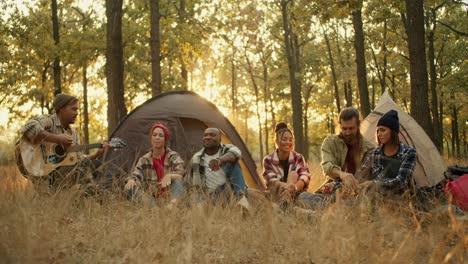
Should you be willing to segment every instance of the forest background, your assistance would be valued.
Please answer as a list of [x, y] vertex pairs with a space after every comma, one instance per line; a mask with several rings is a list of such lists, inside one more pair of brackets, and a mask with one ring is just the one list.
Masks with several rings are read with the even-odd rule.
[[0, 0], [0, 159], [3, 164], [13, 161], [13, 143], [19, 136], [18, 129], [28, 119], [36, 115], [51, 113], [53, 95], [63, 92], [73, 94], [80, 98], [81, 110], [77, 125], [84, 143], [102, 141], [132, 109], [159, 93], [174, 90], [191, 90], [214, 103], [237, 129], [257, 161], [274, 149], [274, 125], [285, 120], [293, 128], [296, 139], [296, 150], [304, 154], [311, 160], [318, 160], [320, 144], [325, 136], [335, 132], [337, 113], [346, 106], [357, 106], [365, 118], [374, 107], [383, 92], [387, 90], [396, 102], [416, 119], [446, 158], [466, 159], [468, 155], [467, 131], [468, 123], [468, 48], [468, 1], [445, 0], [369, 1], [347, 0], [261, 0], [255, 1], [235, 0], [176, 0], [124, 1], [120, 0], [90, 1], [56, 0], [22, 1]]

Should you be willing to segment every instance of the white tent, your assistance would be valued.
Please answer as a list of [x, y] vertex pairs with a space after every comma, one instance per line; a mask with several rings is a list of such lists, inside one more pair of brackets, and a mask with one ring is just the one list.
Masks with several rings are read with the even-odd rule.
[[375, 108], [365, 119], [361, 125], [361, 132], [365, 138], [377, 145], [375, 133], [377, 123], [380, 117], [387, 112], [392, 109], [398, 112], [400, 124], [400, 139], [402, 142], [415, 148], [417, 152], [417, 164], [413, 175], [417, 187], [429, 186], [433, 186], [443, 180], [446, 167], [445, 163], [436, 147], [428, 136], [416, 121], [411, 116], [406, 113], [394, 102], [386, 91], [383, 95]]

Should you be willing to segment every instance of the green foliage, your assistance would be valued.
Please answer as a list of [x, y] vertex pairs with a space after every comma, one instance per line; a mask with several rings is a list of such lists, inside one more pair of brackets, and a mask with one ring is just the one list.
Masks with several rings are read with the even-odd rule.
[[[285, 53], [280, 4], [280, 0], [235, 1], [188, 0], [182, 1], [160, 0], [161, 17], [162, 91], [189, 89], [206, 96], [222, 109], [227, 109], [226, 113], [255, 154], [259, 149], [255, 96], [251, 72], [258, 87], [259, 105], [262, 126], [269, 132], [268, 149], [274, 148], [272, 132], [275, 122], [284, 121], [292, 124], [288, 68]], [[63, 91], [82, 96], [82, 68], [85, 63], [88, 69], [89, 87], [91, 141], [96, 141], [105, 133], [106, 109], [104, 65], [105, 33], [104, 3], [98, 2], [85, 7], [78, 1], [59, 1], [60, 45], [54, 46], [49, 0], [15, 2], [10, 0], [0, 0], [0, 52], [0, 107], [10, 111], [10, 122], [20, 123], [33, 115], [49, 112], [53, 92], [52, 65], [54, 56], [59, 55], [62, 63], [62, 75]], [[410, 106], [409, 67], [407, 40], [404, 23], [405, 1], [324, 1], [294, 0], [288, 7], [291, 28], [297, 37], [300, 68], [295, 77], [301, 81], [304, 107], [308, 102], [309, 130], [309, 142], [316, 148], [330, 131], [329, 124], [337, 115], [334, 103], [333, 83], [324, 36], [328, 36], [336, 70], [341, 105], [345, 104], [343, 85], [351, 82], [353, 105], [359, 107], [351, 13], [358, 8], [362, 8], [369, 90], [374, 77], [375, 101], [379, 99], [385, 68], [385, 85], [397, 103], [407, 110]], [[466, 7], [453, 1], [430, 0], [424, 2], [427, 12], [438, 6], [434, 40], [436, 56], [437, 92], [442, 103], [444, 120], [452, 118], [451, 109], [458, 108], [460, 132], [468, 119], [466, 108], [468, 79], [467, 40], [460, 32], [468, 32], [466, 20]], [[125, 75], [124, 81], [126, 104], [130, 111], [140, 103], [151, 96], [151, 75], [149, 2], [145, 0], [124, 2], [123, 31]], [[450, 140], [452, 131], [445, 131], [445, 137]], [[184, 68], [187, 73], [187, 81], [181, 75]], [[432, 27], [430, 18], [427, 30]], [[306, 98], [309, 87], [312, 93]], [[451, 124], [444, 121], [445, 128]]]

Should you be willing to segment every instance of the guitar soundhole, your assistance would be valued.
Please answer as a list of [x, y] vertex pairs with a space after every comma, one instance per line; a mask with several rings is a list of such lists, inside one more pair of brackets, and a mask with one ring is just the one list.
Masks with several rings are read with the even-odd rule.
[[56, 145], [54, 149], [54, 153], [53, 155], [49, 155], [48, 158], [49, 163], [53, 164], [57, 164], [64, 160], [66, 152], [66, 151], [62, 146], [58, 145]]
[[60, 156], [64, 156], [66, 153], [65, 147], [64, 149], [61, 145], [56, 145], [55, 147], [55, 151], [54, 149], [56, 155]]

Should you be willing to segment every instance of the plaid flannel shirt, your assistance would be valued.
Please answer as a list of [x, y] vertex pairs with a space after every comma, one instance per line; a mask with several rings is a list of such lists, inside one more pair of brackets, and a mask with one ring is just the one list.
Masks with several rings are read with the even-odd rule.
[[[138, 160], [137, 164], [132, 173], [127, 180], [134, 179], [138, 186], [143, 186], [144, 189], [149, 188], [156, 193], [158, 186], [158, 178], [156, 170], [153, 165], [152, 150], [144, 155]], [[164, 161], [164, 173], [167, 174], [171, 173], [178, 174], [182, 176], [185, 174], [184, 161], [178, 153], [167, 148], [167, 155]]]
[[[67, 134], [72, 136], [73, 145], [80, 145], [80, 139], [78, 134], [74, 128], [70, 127], [66, 130], [61, 124], [57, 114], [53, 114], [51, 115], [42, 115], [29, 120], [21, 129], [21, 134], [25, 137], [30, 141], [31, 141], [43, 131], [46, 131], [53, 134]], [[80, 152], [76, 152], [80, 160], [83, 159], [83, 154]]]
[[[201, 165], [203, 162], [203, 157], [205, 153], [205, 149], [203, 148], [194, 154], [191, 161], [190, 168], [188, 183], [194, 186], [205, 187], [205, 180], [204, 169], [201, 170]], [[240, 149], [234, 145], [230, 144], [221, 144], [219, 152], [220, 152], [220, 157], [224, 155], [229, 152], [233, 154], [238, 160], [240, 159], [242, 154]]]
[[383, 147], [381, 146], [370, 152], [366, 158], [360, 169], [356, 174], [360, 177], [375, 181], [381, 186], [388, 190], [392, 190], [396, 191], [405, 189], [412, 178], [412, 174], [415, 168], [416, 162], [416, 151], [413, 147], [400, 143], [400, 147], [398, 152], [396, 158], [401, 161], [401, 165], [397, 175], [392, 178], [385, 178], [383, 159], [384, 161]]
[[63, 128], [56, 113], [52, 115], [44, 115], [31, 119], [23, 126], [21, 130], [21, 134], [23, 135], [31, 141], [38, 135], [43, 131], [46, 131], [55, 134], [64, 134], [66, 133], [72, 136], [73, 140], [73, 144], [80, 144], [79, 136], [74, 129], [70, 127], [67, 129]]
[[[274, 181], [278, 181], [282, 179], [284, 175], [283, 167], [281, 166], [277, 152], [277, 149], [274, 152], [266, 156], [263, 161], [263, 176], [265, 180], [268, 184]], [[295, 171], [299, 174], [299, 179], [304, 181], [305, 185], [304, 190], [306, 190], [309, 183], [310, 177], [309, 169], [305, 160], [303, 156], [295, 151], [291, 151], [289, 157], [288, 161], [289, 165], [289, 172]]]

